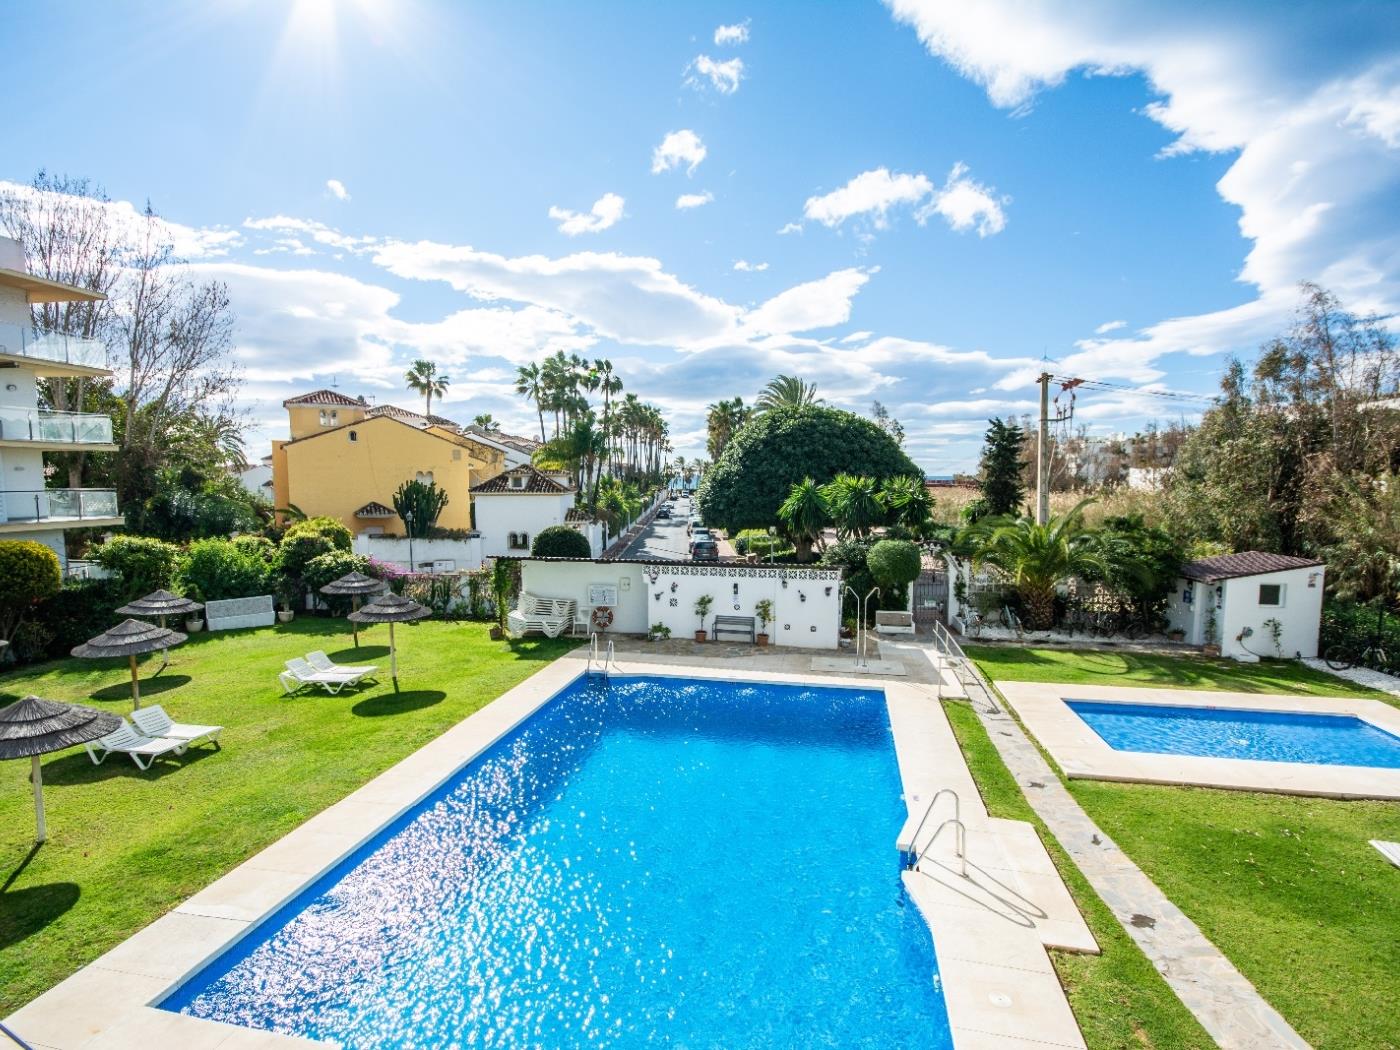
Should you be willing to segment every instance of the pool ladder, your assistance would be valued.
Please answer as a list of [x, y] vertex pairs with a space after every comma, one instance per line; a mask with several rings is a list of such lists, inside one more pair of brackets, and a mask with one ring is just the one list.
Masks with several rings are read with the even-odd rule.
[[591, 632], [590, 637], [590, 644], [586, 674], [595, 674], [595, 663], [598, 673], [607, 678], [610, 669], [616, 671], [614, 644], [613, 640], [608, 640], [605, 649], [600, 652], [599, 643], [599, 636], [598, 632]]
[[[907, 870], [916, 870], [922, 861], [944, 830], [951, 825], [955, 830], [955, 841], [954, 850], [960, 866], [959, 873], [963, 878], [967, 878], [966, 843], [966, 828], [960, 817], [960, 799], [956, 791], [950, 788], [944, 788], [935, 793], [909, 842], [909, 848], [905, 855], [905, 866]], [[953, 799], [953, 815], [939, 824], [927, 843], [920, 850], [917, 842], [918, 836], [928, 821], [939, 801], [945, 794]]]

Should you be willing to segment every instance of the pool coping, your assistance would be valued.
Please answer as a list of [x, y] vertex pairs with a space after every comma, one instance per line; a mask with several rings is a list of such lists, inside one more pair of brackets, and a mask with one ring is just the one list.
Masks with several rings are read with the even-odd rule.
[[[511, 731], [586, 671], [586, 655], [580, 651], [556, 660], [201, 890], [169, 912], [27, 1004], [5, 1021], [38, 1050], [137, 1050], [177, 1045], [184, 1050], [286, 1050], [339, 1045], [172, 1013], [153, 1006]], [[986, 884], [1009, 890], [1014, 899], [1036, 898], [1042, 918], [1028, 927], [1018, 918], [1013, 922], [977, 895], [975, 883], [952, 874], [951, 857], [930, 856], [922, 872], [905, 873], [904, 882], [932, 929], [944, 998], [957, 1050], [1024, 1045], [1083, 1048], [1082, 1036], [1044, 948], [1048, 943], [1091, 952], [1097, 947], [1030, 824], [989, 819], [934, 688], [916, 683], [770, 672], [711, 661], [712, 666], [659, 666], [623, 658], [617, 664], [619, 674], [748, 681], [885, 691], [907, 810], [912, 817], [941, 786], [958, 790], [968, 831], [967, 853]]]
[[1114, 750], [1066, 702], [1091, 701], [1277, 713], [1351, 715], [1400, 737], [1400, 709], [1373, 699], [1110, 686], [998, 681], [996, 687], [1067, 778], [1244, 790], [1326, 798], [1400, 800], [1400, 769], [1161, 754]]

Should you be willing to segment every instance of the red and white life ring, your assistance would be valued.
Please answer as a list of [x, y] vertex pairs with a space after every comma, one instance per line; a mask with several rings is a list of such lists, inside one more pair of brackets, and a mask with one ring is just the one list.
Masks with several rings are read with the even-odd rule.
[[591, 622], [593, 627], [598, 630], [605, 630], [612, 625], [614, 618], [613, 610], [609, 607], [603, 606], [594, 607], [591, 614]]

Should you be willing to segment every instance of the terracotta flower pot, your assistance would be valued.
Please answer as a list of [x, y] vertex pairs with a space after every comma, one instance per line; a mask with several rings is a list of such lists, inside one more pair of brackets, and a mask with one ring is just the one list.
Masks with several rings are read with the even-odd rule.
[[494, 641], [501, 641], [505, 636], [505, 631], [498, 625], [492, 625], [489, 630], [489, 637]]
[[769, 643], [769, 634], [759, 632], [756, 636], [756, 643], [760, 646], [767, 646]]
[[707, 632], [703, 630], [697, 630], [695, 633], [695, 641], [698, 643], [704, 643], [707, 639]]

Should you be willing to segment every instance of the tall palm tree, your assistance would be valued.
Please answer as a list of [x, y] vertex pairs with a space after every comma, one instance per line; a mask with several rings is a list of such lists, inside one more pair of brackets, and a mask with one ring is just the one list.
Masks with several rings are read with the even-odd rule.
[[750, 417], [753, 412], [744, 406], [741, 398], [737, 397], [731, 400], [722, 400], [707, 407], [707, 450], [712, 460], [718, 460], [731, 439]]
[[878, 483], [869, 477], [838, 474], [831, 482], [822, 487], [822, 494], [825, 499], [839, 534], [861, 538], [868, 536], [874, 528], [884, 521], [886, 510]]
[[[971, 554], [974, 566], [993, 565], [1009, 577], [1026, 610], [1029, 626], [1036, 630], [1048, 629], [1054, 625], [1054, 603], [1057, 584], [1075, 577], [1099, 577], [1110, 569], [1099, 535], [1085, 526], [1082, 508], [1092, 500], [1084, 500], [1066, 513], [1039, 524], [1030, 516], [1002, 516], [987, 518], [965, 530], [958, 540], [958, 549]], [[1118, 560], [1117, 569], [1136, 569]]]
[[414, 360], [411, 367], [405, 374], [405, 381], [409, 389], [425, 396], [425, 415], [431, 416], [431, 404], [435, 397], [442, 399], [451, 383], [447, 375], [438, 373], [436, 364], [423, 359]]
[[491, 413], [483, 413], [474, 417], [473, 424], [487, 431], [493, 431], [498, 429], [498, 425]]
[[798, 562], [811, 561], [813, 545], [820, 539], [823, 529], [831, 522], [831, 510], [821, 487], [809, 476], [799, 483], [794, 484], [787, 497], [778, 509], [777, 514], [785, 529], [794, 542]]
[[527, 399], [535, 402], [539, 420], [541, 441], [546, 439], [544, 420], [544, 402], [546, 394], [546, 387], [541, 366], [535, 362], [530, 364], [518, 366], [515, 387], [516, 392]]
[[900, 526], [915, 536], [924, 535], [933, 510], [933, 500], [922, 479], [908, 475], [898, 475], [886, 480], [882, 487], [882, 494], [891, 524]]
[[761, 391], [755, 403], [755, 412], [761, 414], [780, 408], [791, 408], [817, 404], [822, 400], [816, 397], [817, 387], [797, 377], [780, 374], [768, 383]]

